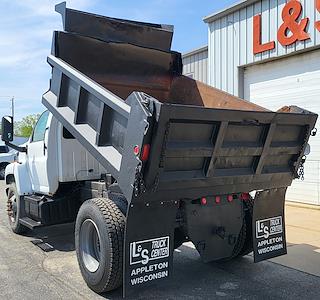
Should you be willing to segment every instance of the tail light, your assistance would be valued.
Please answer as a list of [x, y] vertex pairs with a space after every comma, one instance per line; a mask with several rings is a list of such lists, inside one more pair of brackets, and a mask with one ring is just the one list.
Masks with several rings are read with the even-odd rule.
[[233, 195], [228, 195], [227, 198], [228, 202], [232, 202], [233, 200]]
[[250, 193], [241, 193], [241, 197], [240, 195], [241, 199], [241, 200], [245, 201], [249, 200], [250, 195], [248, 194]]
[[[140, 153], [140, 147], [138, 145], [134, 146], [133, 151], [135, 156], [139, 156], [140, 155], [140, 159], [144, 162], [148, 160], [150, 152], [150, 144], [145, 144], [147, 145], [143, 145], [142, 150]], [[139, 154], [141, 153], [141, 155]]]
[[150, 152], [150, 144], [147, 144], [143, 146], [141, 156], [141, 160], [144, 162], [148, 160]]
[[215, 203], [218, 204], [221, 202], [221, 197], [220, 196], [216, 196], [215, 199]]
[[206, 205], [207, 203], [207, 199], [204, 197], [201, 198], [201, 203], [202, 205]]

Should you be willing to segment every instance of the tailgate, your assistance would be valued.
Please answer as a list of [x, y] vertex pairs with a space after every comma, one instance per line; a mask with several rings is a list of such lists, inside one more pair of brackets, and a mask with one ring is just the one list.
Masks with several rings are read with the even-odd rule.
[[165, 190], [176, 197], [196, 197], [200, 195], [232, 193], [289, 186], [295, 177], [305, 150], [311, 131], [315, 125], [317, 115], [295, 107], [294, 111], [299, 113], [239, 111], [235, 110], [213, 109], [176, 105], [161, 105], [161, 110], [159, 114], [157, 130], [153, 138], [149, 168], [145, 176], [147, 186], [153, 186], [160, 190]]

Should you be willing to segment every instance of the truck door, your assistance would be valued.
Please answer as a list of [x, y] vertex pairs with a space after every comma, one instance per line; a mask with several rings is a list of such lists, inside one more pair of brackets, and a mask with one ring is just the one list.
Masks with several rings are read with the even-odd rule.
[[40, 117], [34, 128], [33, 132], [28, 148], [27, 152], [30, 175], [34, 192], [48, 193], [49, 189], [48, 179], [47, 172], [47, 145], [45, 145], [45, 137], [47, 133], [48, 128], [47, 124], [48, 122], [49, 112], [45, 111]]

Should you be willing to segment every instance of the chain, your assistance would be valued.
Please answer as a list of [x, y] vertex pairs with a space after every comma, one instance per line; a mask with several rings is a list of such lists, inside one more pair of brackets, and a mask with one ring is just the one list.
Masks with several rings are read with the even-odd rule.
[[134, 185], [134, 195], [137, 197], [142, 193], [146, 192], [146, 189], [145, 184], [143, 179], [143, 175], [141, 171], [141, 165], [138, 165], [136, 168], [135, 180]]
[[304, 164], [306, 160], [306, 156], [303, 156], [300, 163], [298, 170], [298, 175], [302, 182], [303, 180], [304, 182]]

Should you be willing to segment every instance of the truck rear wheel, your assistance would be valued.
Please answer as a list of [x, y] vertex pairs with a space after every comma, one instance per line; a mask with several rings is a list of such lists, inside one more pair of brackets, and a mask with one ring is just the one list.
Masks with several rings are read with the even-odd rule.
[[122, 285], [123, 261], [123, 252], [125, 225], [125, 216], [112, 200], [105, 198], [97, 198], [86, 201], [81, 207], [77, 217], [75, 231], [75, 240], [77, 256], [80, 269], [83, 277], [89, 287], [94, 291], [98, 293], [102, 293], [116, 289]]
[[253, 251], [253, 245], [252, 228], [252, 224], [253, 208], [254, 202], [253, 198], [249, 195], [249, 199], [244, 202], [244, 206], [245, 212], [243, 222], [243, 224], [236, 243], [232, 254], [230, 257], [219, 260], [218, 262], [224, 262], [229, 261], [237, 257], [246, 255]]
[[253, 251], [253, 247], [252, 226], [252, 222], [253, 210], [254, 200], [253, 199], [250, 195], [248, 200], [244, 201], [245, 214], [244, 216], [243, 225], [241, 230], [231, 258], [229, 259], [232, 259], [240, 256], [244, 256], [248, 254]]
[[245, 208], [245, 213], [244, 226], [246, 226], [246, 234], [244, 242], [241, 250], [238, 256], [244, 256], [252, 252], [253, 250], [253, 237], [252, 226], [253, 212], [254, 200], [250, 195], [248, 200], [244, 202]]
[[8, 190], [7, 199], [7, 210], [9, 223], [11, 228], [13, 232], [17, 234], [21, 234], [25, 232], [27, 229], [25, 226], [21, 225], [19, 219], [21, 215], [21, 197], [18, 195], [15, 183], [11, 183], [9, 186]]

